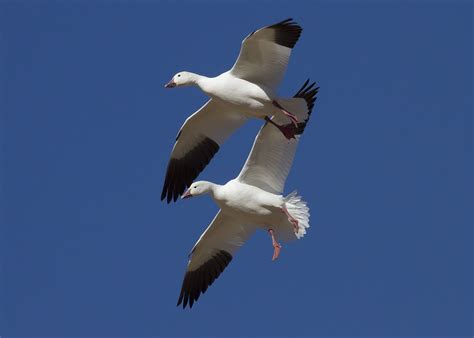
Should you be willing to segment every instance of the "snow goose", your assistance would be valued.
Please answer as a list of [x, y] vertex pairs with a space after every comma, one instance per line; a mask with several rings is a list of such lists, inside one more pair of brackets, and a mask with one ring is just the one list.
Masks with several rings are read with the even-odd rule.
[[267, 230], [271, 237], [274, 250], [272, 261], [278, 258], [281, 247], [277, 240], [286, 241], [303, 237], [309, 225], [309, 209], [304, 201], [294, 192], [286, 196], [282, 195], [286, 179], [292, 164], [299, 138], [304, 130], [315, 101], [318, 89], [306, 81], [302, 88], [296, 93], [294, 110], [303, 121], [299, 123], [295, 139], [287, 140], [275, 127], [274, 123], [281, 123], [285, 120], [278, 115], [268, 120], [258, 133], [246, 162], [238, 177], [223, 185], [202, 181], [193, 183], [181, 198], [186, 198], [209, 193], [221, 209], [193, 247], [187, 267], [177, 305], [192, 306], [222, 272], [232, 259], [235, 253], [258, 228]]
[[[276, 95], [276, 90], [285, 73], [291, 52], [300, 36], [302, 28], [291, 19], [287, 19], [276, 24], [265, 27], [253, 32], [243, 40], [238, 58], [232, 69], [216, 77], [212, 78], [184, 71], [178, 73], [164, 86], [168, 88], [191, 85], [197, 86], [210, 97], [209, 101], [185, 121], [177, 135], [168, 165], [161, 198], [169, 203], [176, 200], [207, 165], [225, 140], [250, 117], [265, 119], [273, 115], [289, 118], [292, 124], [276, 126], [289, 139], [294, 137], [298, 120], [291, 108], [293, 100], [281, 98]], [[278, 119], [283, 123], [286, 119]]]

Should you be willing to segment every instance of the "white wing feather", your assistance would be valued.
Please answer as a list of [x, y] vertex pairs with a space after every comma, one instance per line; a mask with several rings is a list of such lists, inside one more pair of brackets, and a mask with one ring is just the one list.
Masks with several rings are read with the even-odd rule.
[[262, 28], [252, 33], [243, 40], [239, 56], [236, 62], [230, 71], [231, 74], [239, 78], [247, 80], [253, 83], [261, 84], [267, 87], [275, 90], [283, 78], [288, 64], [292, 49], [298, 40], [301, 34], [302, 28], [290, 19], [288, 19], [273, 25]]
[[246, 241], [256, 230], [256, 226], [244, 225], [239, 220], [220, 211], [196, 243], [191, 253], [178, 301], [178, 306], [182, 303], [184, 309], [188, 304], [191, 308], [193, 303], [198, 300], [199, 296], [206, 291], [225, 269], [232, 259], [233, 255]]
[[161, 197], [163, 200], [166, 196], [168, 203], [172, 200], [176, 201], [177, 199], [199, 174], [209, 162], [218, 150], [221, 144], [237, 129], [248, 119], [245, 116], [237, 112], [233, 111], [231, 106], [215, 100], [211, 99], [196, 112], [187, 119], [179, 131], [176, 142], [173, 148], [167, 170]]
[[255, 231], [256, 227], [252, 225], [245, 225], [237, 218], [225, 214], [220, 210], [206, 230], [202, 234], [194, 246], [191, 252], [191, 257], [188, 264], [188, 271], [196, 270], [198, 268], [203, 264], [215, 253], [220, 250], [223, 250], [232, 255], [246, 242]]
[[[297, 116], [298, 120], [301, 121], [298, 126], [298, 132], [294, 139], [288, 140], [274, 124], [267, 123], [262, 127], [256, 137], [251, 151], [240, 173], [236, 179], [240, 182], [256, 186], [271, 193], [277, 194], [281, 194], [284, 188], [285, 182], [291, 168], [296, 151], [299, 139], [305, 128], [313, 107], [319, 87], [313, 88], [315, 83], [308, 86], [309, 81], [308, 79], [292, 99], [279, 99], [280, 104], [285, 108]], [[273, 116], [272, 121], [280, 125], [288, 122], [284, 117], [278, 116]]]

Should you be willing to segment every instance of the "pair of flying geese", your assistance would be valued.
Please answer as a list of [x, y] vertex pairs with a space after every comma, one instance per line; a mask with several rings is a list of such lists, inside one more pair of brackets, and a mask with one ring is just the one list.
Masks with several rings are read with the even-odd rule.
[[[291, 167], [299, 139], [305, 128], [313, 108], [319, 87], [307, 80], [291, 99], [277, 96], [276, 90], [285, 73], [291, 52], [302, 32], [302, 28], [290, 18], [255, 31], [243, 40], [237, 61], [230, 70], [214, 78], [183, 71], [176, 74], [164, 87], [169, 88], [194, 84], [210, 97], [206, 104], [187, 119], [179, 131], [171, 154], [161, 197], [168, 202], [209, 193], [221, 209], [192, 249], [177, 305], [192, 306], [229, 264], [234, 254], [258, 228], [268, 230], [274, 249], [273, 260], [277, 259], [281, 248], [277, 240], [286, 241], [303, 237], [309, 225], [309, 209], [304, 201], [294, 192], [286, 196], [282, 195], [286, 179]], [[250, 118], [256, 118], [266, 120], [256, 137], [251, 151], [238, 177], [222, 185], [204, 181], [193, 182], [219, 149], [221, 144]]]

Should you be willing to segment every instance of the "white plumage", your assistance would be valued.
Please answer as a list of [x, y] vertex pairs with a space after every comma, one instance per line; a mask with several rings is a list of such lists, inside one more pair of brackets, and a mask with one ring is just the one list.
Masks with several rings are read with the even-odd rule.
[[[250, 117], [263, 119], [274, 115], [279, 124], [291, 121], [295, 124], [299, 121], [296, 111], [302, 103], [298, 100], [280, 98], [275, 92], [285, 73], [291, 52], [301, 34], [302, 28], [291, 19], [273, 25], [262, 28], [248, 35], [243, 41], [238, 59], [230, 70], [212, 78], [188, 72], [178, 72], [165, 87], [195, 85], [211, 98], [206, 104], [186, 120], [180, 130], [171, 154], [161, 197], [169, 202], [177, 199], [206, 166], [225, 140]], [[279, 125], [280, 132], [288, 138], [293, 137], [295, 133], [291, 126], [282, 127]]]

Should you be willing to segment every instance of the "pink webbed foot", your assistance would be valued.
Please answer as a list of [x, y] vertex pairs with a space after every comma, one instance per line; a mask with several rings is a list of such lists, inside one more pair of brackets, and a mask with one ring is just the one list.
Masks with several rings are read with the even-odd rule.
[[268, 230], [268, 231], [272, 239], [272, 243], [274, 250], [272, 261], [275, 261], [279, 256], [282, 246], [276, 241], [273, 230], [271, 229]]
[[272, 261], [276, 261], [274, 260], [278, 259], [281, 249], [281, 245], [277, 242], [273, 244], [274, 249], [273, 258], [272, 256]]
[[265, 121], [266, 121], [272, 124], [280, 130], [285, 137], [287, 140], [296, 139], [295, 134], [296, 136], [297, 129], [294, 125], [290, 124], [286, 125], [279, 125], [274, 122], [269, 117], [265, 117]]
[[296, 136], [296, 128], [292, 125], [285, 125], [283, 126], [278, 126], [278, 128], [282, 133], [288, 140], [295, 139], [296, 139], [295, 134]]
[[285, 116], [287, 116], [294, 125], [296, 128], [298, 124], [298, 119], [295, 115], [288, 111], [284, 108], [275, 100], [272, 101], [272, 102], [274, 106], [275, 106], [282, 111]]
[[288, 211], [285, 207], [282, 207], [281, 209], [284, 214], [288, 217], [288, 219], [293, 226], [295, 234], [297, 234], [299, 230], [299, 224], [298, 220], [293, 217]]

